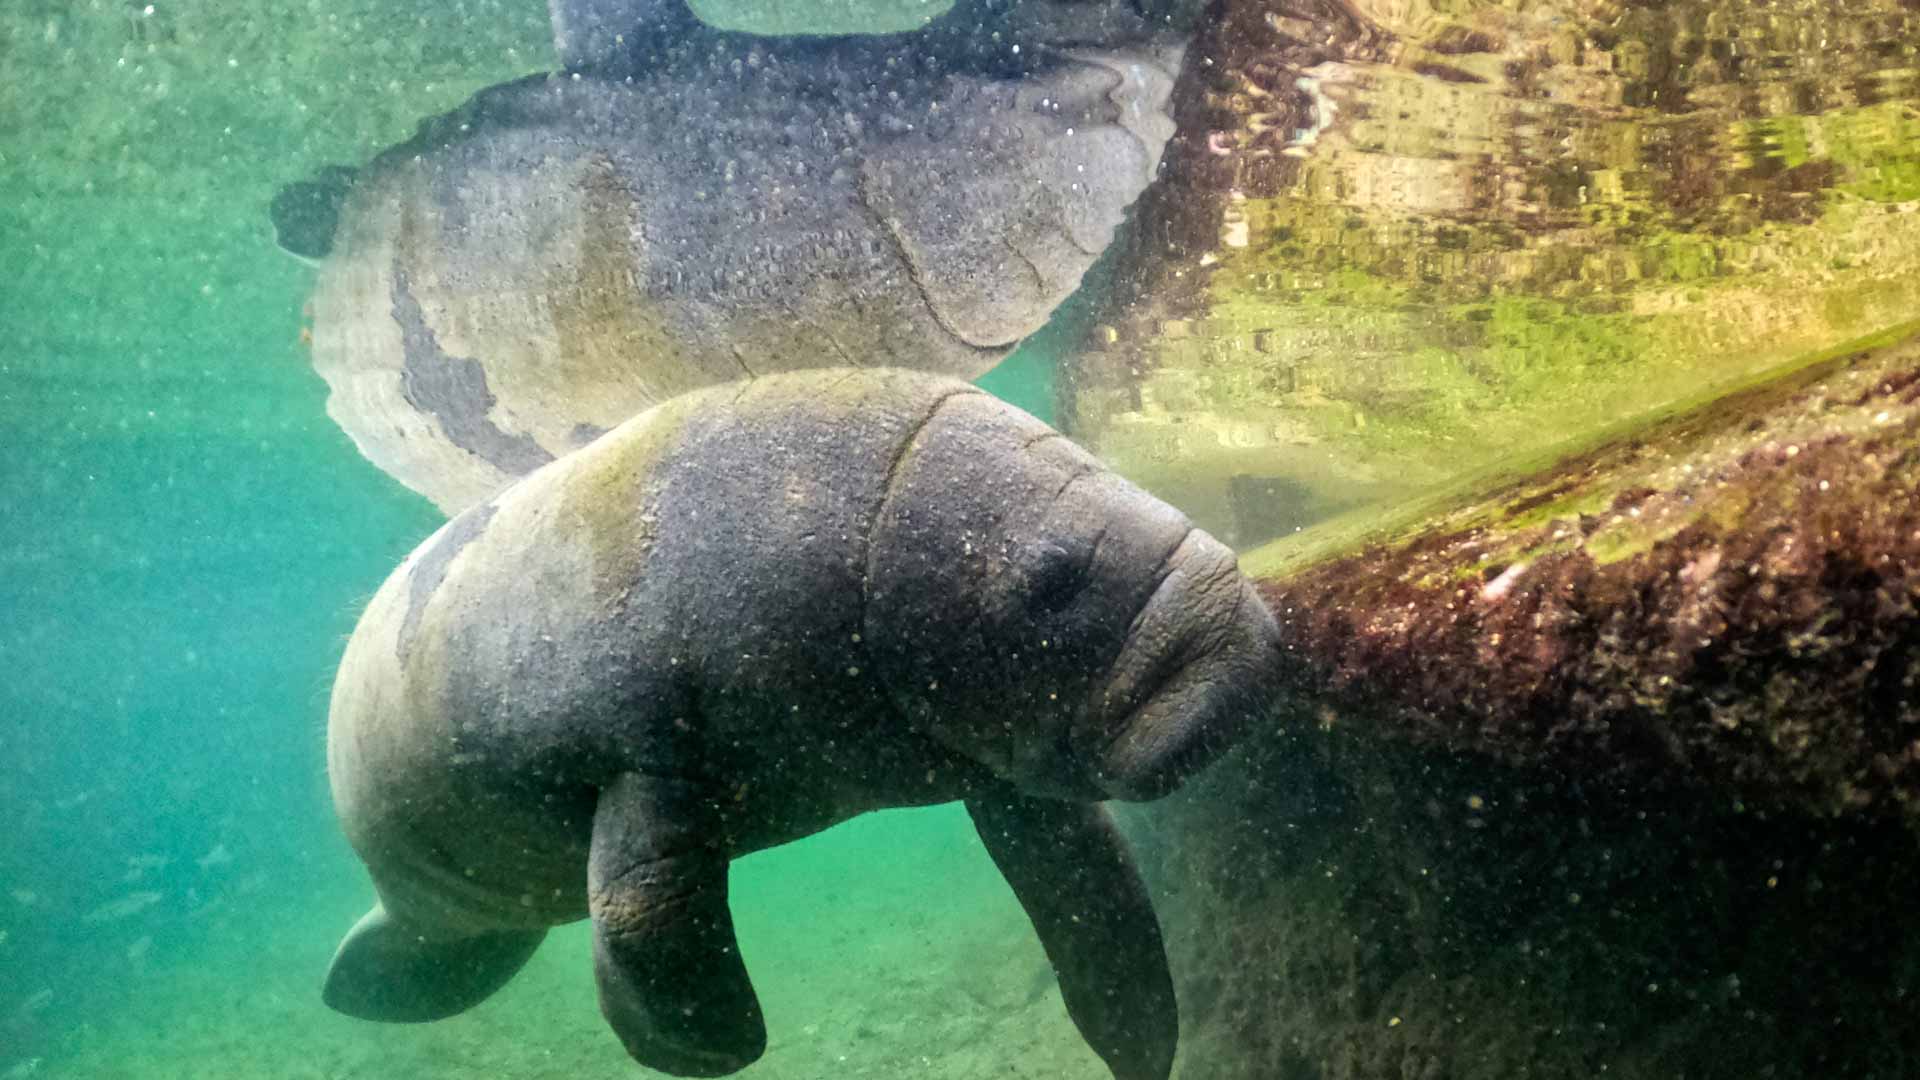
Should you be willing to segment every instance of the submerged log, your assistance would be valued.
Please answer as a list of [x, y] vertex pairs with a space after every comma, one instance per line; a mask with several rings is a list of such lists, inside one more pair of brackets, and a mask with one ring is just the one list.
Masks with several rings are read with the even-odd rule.
[[[1333, 523], [1246, 559], [1294, 646], [1294, 682], [1272, 724], [1177, 794], [1126, 817], [1161, 909], [1182, 1008], [1184, 1074], [1219, 1080], [1537, 1077], [1723, 1080], [1914, 1075], [1920, 1052], [1911, 999], [1920, 982], [1917, 921], [1920, 723], [1920, 335], [1834, 354], [1765, 383], [1642, 426], [1446, 507], [1409, 507], [1405, 523], [1356, 546]], [[1346, 554], [1313, 554], [1314, 539]]]
[[1920, 336], [1879, 347], [1845, 351], [1766, 383], [1643, 427], [1345, 554], [1276, 573], [1263, 588], [1305, 667], [1298, 691], [1319, 701], [1322, 721], [1537, 765], [1548, 762], [1592, 778], [1620, 773], [1655, 782], [1681, 782], [1723, 793], [1726, 799], [1789, 804], [1827, 816], [1864, 812], [1920, 821]]

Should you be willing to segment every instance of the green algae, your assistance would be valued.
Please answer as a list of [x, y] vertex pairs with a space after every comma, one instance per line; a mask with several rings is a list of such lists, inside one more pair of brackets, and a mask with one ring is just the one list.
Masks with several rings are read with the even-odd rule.
[[[1400, 505], [1369, 505], [1331, 518], [1242, 554], [1241, 566], [1256, 578], [1280, 578], [1353, 551], [1424, 527], [1442, 531], [1496, 528], [1510, 536], [1530, 536], [1551, 523], [1603, 512], [1637, 476], [1583, 477], [1570, 463], [1580, 456], [1644, 439], [1681, 416], [1712, 412], [1717, 402], [1736, 409], [1739, 396], [1760, 391], [1784, 392], [1844, 368], [1845, 362], [1860, 354], [1891, 347], [1920, 335], [1920, 320], [1914, 320], [1804, 355], [1783, 365], [1703, 390], [1653, 410], [1607, 424], [1462, 476], [1446, 487]], [[1587, 552], [1602, 563], [1638, 554], [1658, 540], [1657, 536], [1641, 535], [1631, 540], [1607, 538], [1588, 545]], [[1506, 555], [1507, 563], [1572, 546], [1555, 544]], [[1724, 515], [1727, 507], [1715, 505], [1706, 509]], [[1488, 494], [1506, 492], [1490, 501]]]
[[[1215, 273], [1204, 326], [1155, 349], [1163, 368], [1206, 368], [1212, 377], [1203, 404], [1228, 409], [1263, 401], [1282, 411], [1300, 412], [1315, 435], [1346, 440], [1360, 453], [1405, 453], [1443, 441], [1464, 441], [1449, 454], [1525, 446], [1543, 432], [1562, 433], [1692, 391], [1700, 385], [1771, 368], [1808, 347], [1878, 329], [1920, 306], [1920, 275], [1900, 271], [1920, 263], [1920, 215], [1837, 197], [1806, 235], [1771, 236], [1767, 270], [1740, 272], [1756, 246], [1666, 228], [1622, 250], [1593, 254], [1608, 265], [1633, 268], [1626, 289], [1592, 289], [1570, 296], [1541, 295], [1524, 280], [1480, 299], [1398, 272], [1382, 260], [1320, 272], [1288, 264], [1285, 243]], [[1316, 331], [1359, 339], [1382, 355], [1377, 363], [1349, 351], [1277, 350], [1271, 341], [1312, 337]], [[1807, 310], [1814, 325], [1787, 326], [1757, 316], [1777, 300], [1784, 310]]]

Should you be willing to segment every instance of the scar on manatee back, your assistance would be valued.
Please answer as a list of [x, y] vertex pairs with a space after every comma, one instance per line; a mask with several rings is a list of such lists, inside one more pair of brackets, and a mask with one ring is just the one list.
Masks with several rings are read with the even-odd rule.
[[489, 502], [473, 508], [450, 522], [409, 570], [407, 609], [398, 633], [396, 654], [403, 665], [407, 662], [424, 608], [442, 581], [453, 558], [470, 542], [480, 536], [496, 512], [496, 504]]
[[392, 271], [391, 301], [393, 319], [401, 331], [403, 359], [403, 396], [408, 403], [437, 420], [452, 443], [512, 475], [521, 475], [553, 460], [553, 455], [524, 434], [508, 435], [487, 416], [496, 401], [487, 384], [483, 365], [476, 359], [449, 355], [440, 345], [411, 289], [407, 272], [396, 257]]

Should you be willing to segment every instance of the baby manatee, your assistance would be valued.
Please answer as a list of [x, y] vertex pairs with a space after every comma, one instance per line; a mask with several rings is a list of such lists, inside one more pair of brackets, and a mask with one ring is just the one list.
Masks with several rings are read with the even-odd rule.
[[488, 88], [351, 175], [336, 167], [285, 190], [272, 207], [283, 247], [321, 263], [312, 298], [312, 362], [330, 386], [329, 412], [371, 462], [453, 514], [654, 403], [690, 389], [784, 370], [836, 366], [901, 366], [973, 379], [989, 370], [1073, 291], [1153, 176], [1173, 127], [1166, 105], [1187, 35], [1115, 1], [969, 0], [917, 31], [875, 35], [768, 37], [707, 27], [679, 0], [556, 0], [552, 11], [565, 69]]
[[454, 518], [418, 548], [376, 593], [345, 650], [330, 706], [329, 773], [338, 815], [371, 876], [379, 901], [339, 945], [323, 993], [334, 1009], [371, 1020], [427, 1021], [462, 1012], [504, 985], [554, 925], [589, 917], [602, 1013], [636, 1061], [679, 1076], [723, 1076], [760, 1057], [767, 1033], [728, 914], [728, 862], [876, 809], [963, 800], [990, 854], [1031, 918], [1075, 1024], [1120, 1080], [1165, 1080], [1178, 1038], [1176, 1008], [1157, 919], [1130, 856], [1100, 800], [1157, 798], [1220, 752], [1271, 700], [1278, 653], [1275, 623], [1225, 547], [1028, 415], [956, 380], [895, 370], [812, 370], [697, 391], [662, 404]]

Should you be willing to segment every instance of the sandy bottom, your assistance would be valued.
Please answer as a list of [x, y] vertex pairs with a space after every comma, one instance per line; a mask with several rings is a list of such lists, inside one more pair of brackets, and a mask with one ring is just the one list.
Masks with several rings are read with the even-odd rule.
[[[768, 1017], [771, 1044], [763, 1060], [738, 1075], [752, 1080], [883, 1077], [1105, 1080], [1109, 1076], [1069, 1023], [1038, 943], [957, 807], [868, 815], [824, 835], [736, 863], [731, 880], [742, 947]], [[14, 1067], [21, 1076], [64, 1078], [322, 1078], [625, 1077], [654, 1074], [630, 1062], [597, 1013], [585, 923], [559, 929], [508, 988], [465, 1015], [426, 1026], [387, 1026], [345, 1019], [321, 1006], [317, 987], [335, 942], [367, 900], [345, 867], [339, 893], [272, 904], [232, 917], [226, 944], [150, 963], [129, 975], [129, 1006], [77, 1024], [43, 1060]]]

